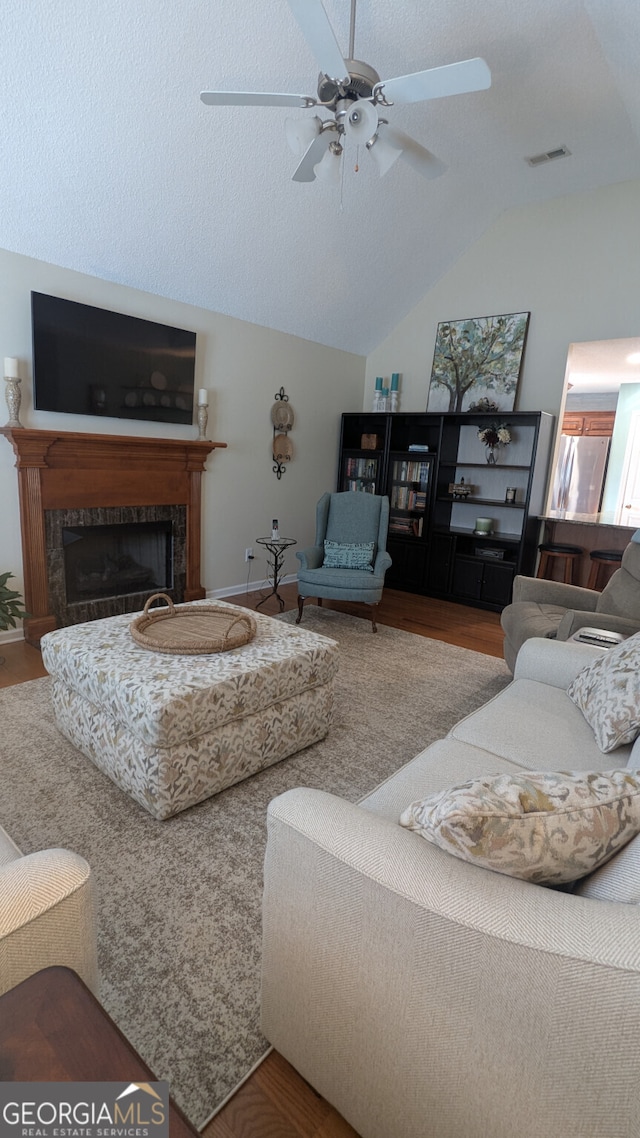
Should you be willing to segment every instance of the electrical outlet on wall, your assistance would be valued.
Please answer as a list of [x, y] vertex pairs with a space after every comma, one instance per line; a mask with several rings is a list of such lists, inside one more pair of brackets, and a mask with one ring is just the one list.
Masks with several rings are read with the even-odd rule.
[[254, 559], [253, 551], [252, 547], [247, 547], [245, 550], [245, 563]]

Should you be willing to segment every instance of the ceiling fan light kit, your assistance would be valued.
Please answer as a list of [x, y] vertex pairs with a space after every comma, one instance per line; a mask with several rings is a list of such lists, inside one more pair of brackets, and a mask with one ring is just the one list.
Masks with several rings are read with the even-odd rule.
[[379, 117], [377, 108], [416, 102], [486, 89], [491, 86], [491, 73], [484, 59], [475, 58], [385, 80], [368, 64], [353, 58], [354, 48], [356, 0], [351, 0], [349, 57], [344, 58], [321, 0], [288, 0], [289, 6], [321, 68], [316, 97], [283, 93], [204, 91], [200, 96], [203, 104], [217, 106], [293, 106], [305, 109], [319, 106], [334, 117], [322, 120], [317, 114], [310, 120], [285, 119], [285, 133], [290, 147], [301, 159], [293, 175], [293, 181], [337, 180], [345, 141], [364, 146], [373, 159], [380, 176], [386, 174], [400, 156], [427, 180], [437, 177], [446, 171], [445, 165], [414, 139], [391, 126], [386, 118]]
[[391, 168], [398, 158], [404, 154], [403, 148], [395, 145], [391, 139], [384, 133], [380, 133], [385, 131], [384, 120], [380, 120], [377, 132], [366, 144], [366, 148], [371, 155], [381, 176], [385, 175]]

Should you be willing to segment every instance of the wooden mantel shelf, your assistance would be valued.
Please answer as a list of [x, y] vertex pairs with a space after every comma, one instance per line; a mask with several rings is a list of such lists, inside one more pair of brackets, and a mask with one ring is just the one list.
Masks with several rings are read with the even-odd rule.
[[18, 473], [26, 609], [31, 615], [25, 622], [25, 638], [36, 645], [44, 633], [56, 627], [56, 618], [50, 610], [47, 580], [45, 510], [103, 507], [185, 505], [187, 513], [187, 565], [185, 601], [200, 599], [206, 594], [200, 582], [201, 479], [208, 455], [216, 448], [224, 448], [228, 444], [204, 440], [184, 440], [3, 427], [0, 431], [14, 448]]
[[202, 470], [208, 454], [215, 448], [226, 448], [226, 443], [196, 440], [187, 440], [56, 431], [25, 428], [11, 428], [4, 426], [0, 431], [11, 443], [18, 459], [16, 465], [53, 466], [85, 465], [89, 468], [98, 468], [106, 464], [112, 466], [115, 461], [137, 466], [142, 462], [151, 463], [181, 462], [185, 460], [197, 463], [196, 468]]

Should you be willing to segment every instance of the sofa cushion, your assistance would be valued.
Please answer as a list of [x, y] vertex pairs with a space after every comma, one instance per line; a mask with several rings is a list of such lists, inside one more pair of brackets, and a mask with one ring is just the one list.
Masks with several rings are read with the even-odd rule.
[[[550, 769], [594, 770], [611, 768], [611, 760], [606, 758], [596, 745], [593, 733], [579, 709], [570, 700], [565, 690], [532, 679], [517, 679], [490, 701], [455, 725], [450, 732], [453, 737], [481, 748], [493, 754], [514, 761], [531, 770]], [[616, 753], [616, 766], [626, 766], [631, 746]], [[491, 773], [492, 767], [488, 766], [484, 773]]]
[[605, 772], [530, 772], [476, 778], [410, 804], [401, 814], [400, 823], [463, 860], [511, 876], [537, 883], [560, 884], [577, 880], [609, 860], [617, 851], [640, 831], [640, 777], [631, 771], [618, 769]]
[[375, 542], [361, 543], [342, 543], [325, 540], [324, 545], [324, 566], [329, 568], [363, 570], [374, 572], [372, 563], [375, 546]]
[[396, 823], [407, 803], [450, 787], [454, 780], [461, 782], [491, 774], [517, 774], [523, 770], [519, 765], [497, 757], [481, 749], [458, 741], [448, 736], [435, 742], [418, 754], [362, 799], [359, 805], [368, 811]]
[[557, 629], [566, 611], [566, 607], [557, 605], [532, 601], [519, 601], [507, 606], [501, 614], [501, 624], [507, 637], [519, 646], [531, 636], [551, 638], [555, 637]]
[[587, 665], [568, 686], [567, 694], [581, 711], [594, 733], [596, 742], [602, 752], [609, 753], [621, 746], [633, 742], [640, 733], [640, 634], [635, 634]]

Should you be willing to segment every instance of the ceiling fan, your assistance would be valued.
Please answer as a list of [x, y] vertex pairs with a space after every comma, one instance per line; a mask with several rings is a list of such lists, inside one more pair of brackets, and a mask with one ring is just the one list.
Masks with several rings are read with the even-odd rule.
[[333, 117], [301, 120], [286, 119], [285, 127], [288, 143], [302, 157], [293, 175], [294, 182], [311, 182], [318, 176], [331, 180], [339, 176], [339, 161], [346, 141], [364, 145], [374, 160], [381, 176], [385, 174], [400, 156], [428, 180], [437, 177], [446, 169], [445, 165], [414, 139], [395, 128], [379, 113], [382, 108], [484, 89], [491, 85], [491, 73], [484, 59], [475, 58], [385, 80], [368, 64], [354, 59], [355, 18], [356, 0], [351, 0], [350, 31], [348, 58], [343, 57], [321, 0], [288, 0], [289, 5], [321, 68], [316, 97], [289, 93], [203, 91], [199, 98], [208, 105], [319, 107]]

